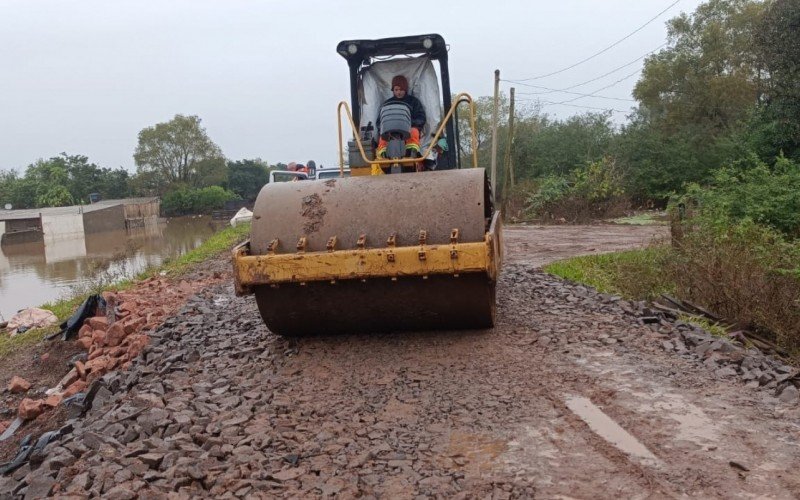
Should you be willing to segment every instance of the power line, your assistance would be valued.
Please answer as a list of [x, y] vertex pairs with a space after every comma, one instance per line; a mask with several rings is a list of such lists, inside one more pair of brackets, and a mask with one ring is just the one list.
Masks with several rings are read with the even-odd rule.
[[597, 110], [604, 111], [609, 111], [617, 113], [627, 113], [631, 111], [620, 110], [612, 108], [597, 107], [580, 105], [568, 104], [546, 101], [542, 101], [538, 99], [518, 99], [518, 101], [529, 102], [534, 102], [539, 104], [544, 107], [558, 105], [560, 105], [578, 108]]
[[547, 92], [541, 92], [537, 94], [548, 94], [556, 92], [563, 92], [594, 82], [619, 71], [641, 60], [668, 45], [668, 41], [643, 55], [631, 61], [592, 79], [560, 89], [550, 89], [546, 87], [525, 83], [521, 80], [500, 80], [506, 82], [533, 88], [547, 89]]
[[521, 95], [539, 95], [551, 93], [558, 92], [580, 96], [585, 97], [594, 97], [611, 100], [630, 102], [635, 102], [635, 100], [626, 98], [621, 98], [605, 96], [568, 91], [568, 90], [549, 89], [546, 87], [537, 87], [538, 88], [547, 89], [552, 92], [531, 92], [533, 93], [519, 92], [516, 94]]
[[632, 36], [643, 29], [681, 1], [682, 0], [675, 0], [675, 1], [635, 30], [607, 47], [595, 53], [590, 56], [571, 65], [556, 71], [539, 76], [522, 79], [518, 81], [525, 81], [536, 80], [559, 74], [574, 68], [606, 52]]
[[620, 83], [634, 76], [639, 73], [642, 69], [637, 69], [637, 70], [622, 78], [606, 86], [596, 90], [589, 94], [585, 94], [574, 98], [563, 101], [559, 104], [564, 104], [575, 101], [582, 98], [587, 97], [600, 97], [595, 94], [602, 91], [615, 86]]

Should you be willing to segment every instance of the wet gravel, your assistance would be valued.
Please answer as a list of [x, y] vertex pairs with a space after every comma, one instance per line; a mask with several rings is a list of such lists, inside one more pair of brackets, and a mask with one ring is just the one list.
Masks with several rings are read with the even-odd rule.
[[[800, 461], [798, 401], [782, 394], [800, 384], [791, 366], [710, 336], [701, 330], [633, 303], [553, 278], [528, 265], [514, 264], [505, 267], [498, 290], [498, 326], [485, 331], [325, 336], [289, 341], [271, 334], [262, 323], [252, 297], [235, 298], [231, 285], [214, 286], [191, 298], [182, 309], [151, 334], [151, 343], [127, 372], [107, 373], [102, 380], [105, 390], [86, 416], [73, 421], [74, 432], [47, 447], [46, 455], [0, 480], [0, 497], [61, 495], [94, 496], [116, 499], [178, 496], [237, 497], [348, 497], [413, 498], [418, 496], [521, 498], [569, 495], [577, 498], [627, 496], [800, 496], [800, 482], [794, 476]], [[590, 399], [636, 436], [663, 462], [658, 468], [642, 464], [600, 439], [566, 407], [564, 398], [577, 394]], [[732, 461], [749, 464], [747, 473], [728, 464]], [[227, 272], [227, 262], [219, 261], [213, 269]]]

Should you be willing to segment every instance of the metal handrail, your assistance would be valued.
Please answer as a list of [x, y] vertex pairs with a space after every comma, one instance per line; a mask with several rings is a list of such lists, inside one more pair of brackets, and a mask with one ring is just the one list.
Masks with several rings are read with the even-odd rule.
[[473, 168], [477, 168], [477, 141], [475, 127], [475, 103], [471, 96], [467, 93], [459, 93], [444, 118], [440, 123], [434, 136], [425, 152], [420, 158], [380, 159], [371, 160], [367, 159], [366, 154], [357, 133], [357, 129], [352, 117], [350, 107], [346, 101], [341, 101], [337, 107], [340, 174], [343, 175], [344, 171], [344, 157], [341, 113], [343, 107], [346, 112], [347, 118], [353, 132], [353, 137], [357, 145], [363, 161], [368, 164], [374, 165], [405, 164], [414, 164], [427, 157], [441, 136], [447, 122], [451, 117], [461, 102], [468, 102], [470, 106], [471, 144], [472, 146]]

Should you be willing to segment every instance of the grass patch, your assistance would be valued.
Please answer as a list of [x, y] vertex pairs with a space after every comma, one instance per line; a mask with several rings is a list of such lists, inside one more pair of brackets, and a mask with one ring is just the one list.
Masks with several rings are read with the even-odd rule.
[[686, 323], [692, 324], [703, 329], [716, 337], [721, 337], [728, 338], [728, 329], [719, 323], [712, 321], [705, 318], [686, 314], [680, 314], [678, 319]]
[[[139, 281], [158, 274], [165, 273], [169, 276], [176, 277], [188, 271], [195, 265], [214, 257], [222, 252], [230, 250], [233, 246], [247, 238], [250, 233], [250, 224], [246, 223], [233, 227], [227, 227], [211, 236], [198, 247], [173, 260], [168, 260], [161, 266], [143, 271], [134, 277], [113, 282], [93, 282], [75, 293], [72, 297], [45, 304], [39, 307], [53, 312], [57, 317], [60, 323], [67, 319], [88, 296], [105, 291], [120, 291], [132, 288]], [[21, 334], [11, 337], [4, 333], [0, 333], [0, 359], [17, 350], [40, 342], [46, 336], [59, 330], [59, 326], [55, 325], [47, 328], [33, 329]]]
[[42, 329], [33, 329], [21, 334], [11, 337], [5, 333], [0, 334], [0, 359], [1, 359], [21, 348], [33, 345], [43, 340], [46, 335], [57, 330], [56, 326]]
[[544, 270], [549, 273], [571, 281], [589, 285], [604, 293], [619, 295], [632, 300], [652, 299], [663, 293], [674, 293], [675, 286], [666, 274], [662, 272], [664, 262], [669, 256], [671, 249], [667, 246], [653, 246], [645, 249], [570, 258], [547, 265]]
[[610, 220], [610, 222], [618, 224], [639, 225], [666, 225], [665, 214], [653, 213], [643, 213], [637, 215], [622, 217]]

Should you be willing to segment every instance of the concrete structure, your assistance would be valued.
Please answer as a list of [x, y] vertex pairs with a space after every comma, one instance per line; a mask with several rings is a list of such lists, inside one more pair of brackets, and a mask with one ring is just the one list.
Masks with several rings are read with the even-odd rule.
[[116, 230], [123, 230], [157, 223], [160, 210], [160, 200], [156, 198], [133, 198], [117, 200], [105, 200], [89, 205], [19, 210], [0, 210], [0, 234], [4, 243], [34, 241], [39, 240], [50, 241], [73, 238], [87, 234]]

